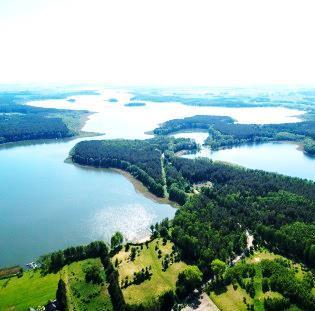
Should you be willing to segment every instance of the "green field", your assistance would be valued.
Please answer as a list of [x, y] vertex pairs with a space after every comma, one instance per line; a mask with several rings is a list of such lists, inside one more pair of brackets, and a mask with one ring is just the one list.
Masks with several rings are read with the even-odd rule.
[[23, 276], [19, 278], [18, 277], [14, 277], [7, 279], [0, 280], [0, 310], [26, 310], [30, 307], [35, 307], [46, 304], [49, 300], [55, 298], [56, 290], [59, 278], [59, 274], [49, 274], [45, 276], [41, 276], [40, 271], [27, 271], [29, 272], [24, 272]]
[[49, 274], [45, 276], [41, 276], [40, 271], [29, 271], [24, 273], [22, 277], [13, 277], [0, 280], [0, 310], [4, 311], [8, 310], [13, 311], [18, 310], [24, 311], [31, 307], [36, 307], [45, 305], [50, 299], [55, 299], [58, 282], [61, 276], [66, 283], [67, 289], [67, 298], [69, 310], [78, 310], [113, 310], [105, 279], [105, 273], [102, 269], [101, 275], [104, 281], [100, 284], [85, 283], [85, 273], [87, 266], [96, 265], [103, 269], [100, 259], [88, 259], [83, 261], [75, 262], [66, 266], [58, 274]]
[[111, 300], [107, 289], [107, 285], [105, 279], [105, 273], [103, 270], [102, 273], [103, 283], [99, 284], [86, 283], [85, 278], [85, 274], [86, 268], [92, 265], [96, 265], [103, 269], [100, 259], [87, 259], [79, 262], [75, 262], [63, 268], [62, 273], [62, 277], [66, 283], [67, 291], [67, 299], [69, 311], [74, 310], [100, 310], [104, 311], [109, 310], [113, 310]]
[[210, 297], [220, 310], [225, 311], [225, 310], [232, 311], [243, 311], [247, 310], [245, 303], [244, 304], [243, 300], [245, 296], [247, 303], [252, 303], [252, 300], [245, 290], [244, 290], [239, 287], [235, 290], [234, 290], [232, 285], [229, 285], [226, 292], [219, 294], [217, 294], [213, 292], [211, 292]]
[[[166, 271], [162, 271], [162, 260], [166, 254], [171, 254], [173, 243], [168, 241], [164, 246], [161, 239], [156, 239], [149, 243], [147, 248], [144, 243], [142, 250], [140, 246], [137, 247], [137, 255], [134, 261], [130, 260], [131, 251], [126, 252], [123, 250], [113, 257], [113, 264], [118, 259], [119, 263], [118, 267], [120, 283], [127, 275], [131, 280], [135, 271], [137, 272], [146, 267], [151, 266], [152, 275], [150, 280], [146, 280], [142, 283], [138, 285], [133, 284], [123, 289], [123, 294], [127, 304], [140, 304], [147, 305], [154, 302], [155, 299], [168, 290], [174, 290], [177, 279], [179, 273], [185, 269], [186, 264], [182, 262], [174, 262], [168, 267]], [[158, 250], [155, 250], [156, 244], [162, 252], [162, 257], [158, 259]]]

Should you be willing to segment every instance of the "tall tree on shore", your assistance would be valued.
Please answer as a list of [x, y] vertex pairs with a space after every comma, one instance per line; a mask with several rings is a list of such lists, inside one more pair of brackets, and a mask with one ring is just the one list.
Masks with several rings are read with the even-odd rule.
[[117, 231], [111, 238], [111, 248], [114, 249], [115, 249], [120, 246], [123, 242], [123, 236], [121, 232]]

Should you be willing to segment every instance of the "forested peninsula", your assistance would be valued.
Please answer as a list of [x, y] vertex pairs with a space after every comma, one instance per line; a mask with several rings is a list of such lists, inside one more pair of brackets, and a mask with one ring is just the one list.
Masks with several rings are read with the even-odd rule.
[[42, 139], [54, 139], [71, 137], [79, 134], [84, 123], [85, 118], [89, 115], [89, 111], [77, 111], [61, 109], [54, 109], [35, 107], [25, 105], [25, 103], [32, 100], [55, 99], [62, 99], [74, 95], [86, 95], [95, 94], [95, 92], [87, 91], [50, 92], [44, 94], [35, 92], [25, 91], [27, 92], [10, 92], [0, 93], [0, 144], [20, 141]]
[[153, 131], [155, 135], [166, 135], [185, 130], [200, 130], [207, 131], [209, 135], [204, 144], [209, 146], [214, 150], [221, 148], [227, 148], [238, 145], [249, 143], [258, 143], [274, 141], [290, 141], [299, 142], [303, 144], [305, 152], [310, 155], [315, 155], [315, 121], [305, 121], [294, 123], [272, 124], [265, 124], [261, 125], [255, 124], [242, 124], [236, 123], [234, 119], [224, 116], [218, 116], [196, 115], [197, 116], [171, 120], [164, 123]]

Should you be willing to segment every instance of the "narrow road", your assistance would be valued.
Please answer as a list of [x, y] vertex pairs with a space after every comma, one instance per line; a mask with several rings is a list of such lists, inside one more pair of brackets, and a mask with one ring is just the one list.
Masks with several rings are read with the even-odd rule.
[[162, 177], [164, 185], [164, 189], [165, 197], [167, 198], [169, 197], [166, 184], [166, 174], [165, 170], [164, 161], [165, 158], [164, 153], [162, 153], [161, 158], [161, 169]]
[[238, 256], [233, 259], [235, 260], [232, 260], [232, 264], [235, 264], [241, 260], [245, 255], [245, 251], [250, 249], [253, 245], [253, 241], [254, 239], [253, 235], [250, 234], [248, 230], [246, 230], [247, 244], [247, 246], [245, 250]]

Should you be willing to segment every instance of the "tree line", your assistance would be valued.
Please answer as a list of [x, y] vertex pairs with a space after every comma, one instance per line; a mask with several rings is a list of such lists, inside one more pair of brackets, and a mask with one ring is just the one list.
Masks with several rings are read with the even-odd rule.
[[153, 131], [157, 135], [166, 135], [178, 131], [194, 129], [204, 130], [208, 131], [209, 135], [205, 142], [205, 144], [210, 146], [213, 150], [224, 147], [229, 147], [246, 143], [258, 143], [272, 141], [298, 141], [304, 143], [305, 151], [310, 154], [315, 154], [315, 121], [311, 120], [294, 123], [272, 124], [242, 124], [236, 123], [232, 118], [224, 116], [218, 116], [196, 115], [196, 116], [179, 119], [170, 120], [164, 123]]

